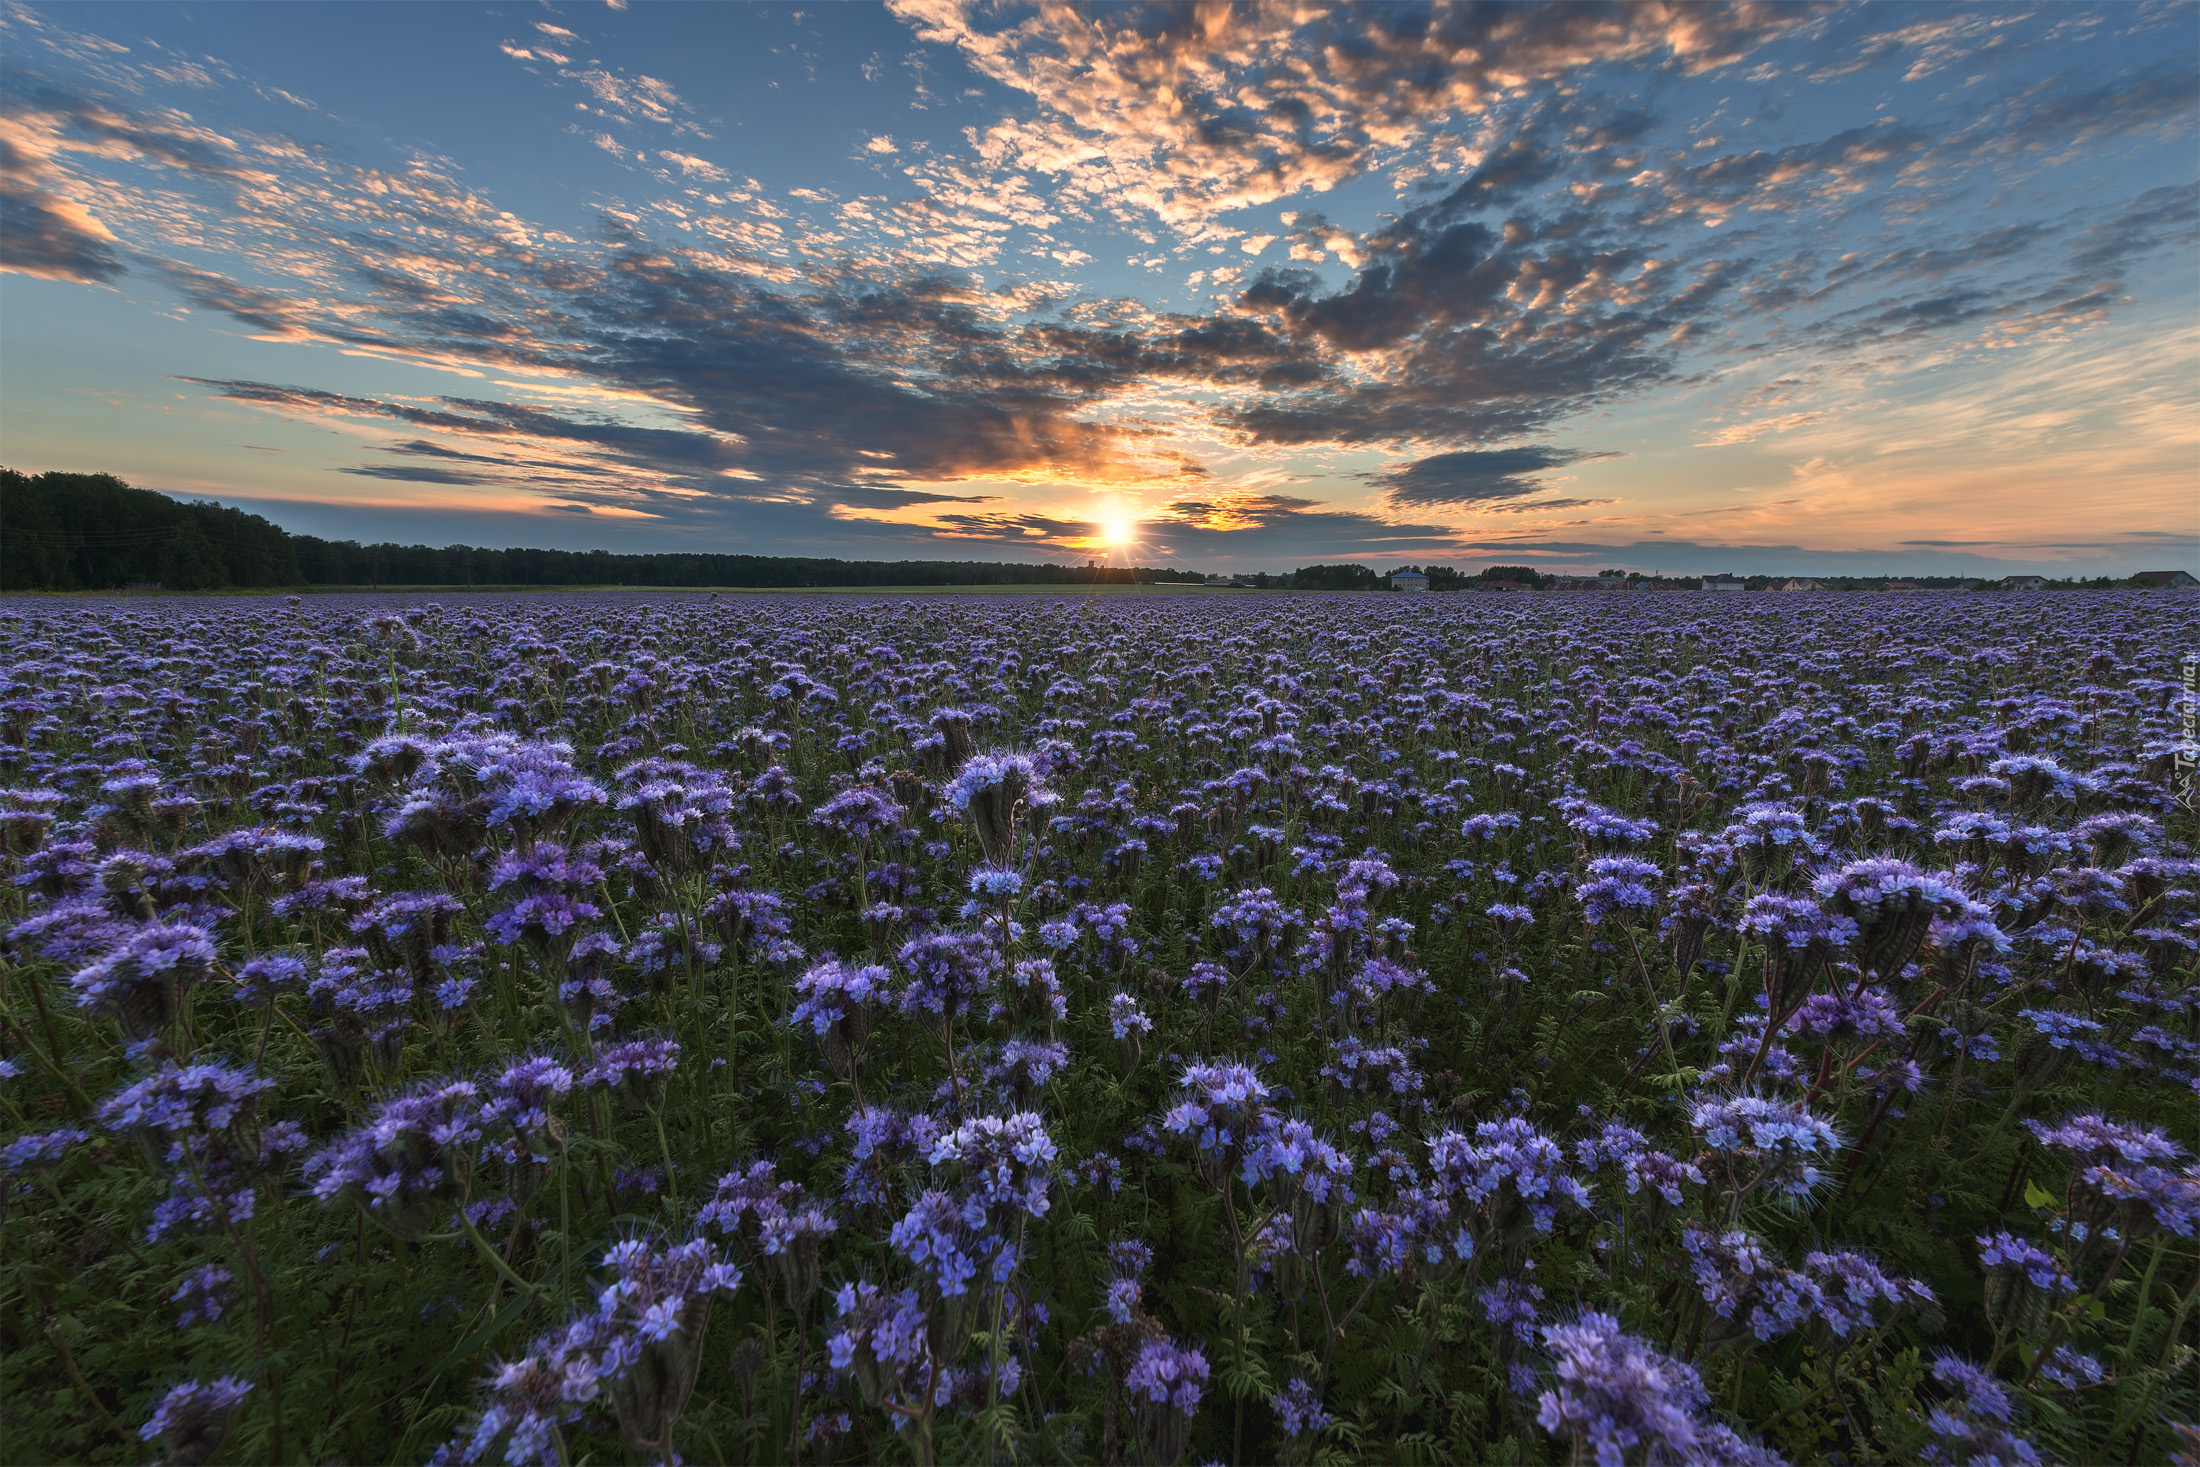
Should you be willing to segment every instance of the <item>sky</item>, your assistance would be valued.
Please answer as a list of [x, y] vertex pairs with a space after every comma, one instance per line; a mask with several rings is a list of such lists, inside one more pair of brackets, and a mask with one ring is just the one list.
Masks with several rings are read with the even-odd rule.
[[0, 4], [0, 465], [88, 471], [249, 509], [306, 534], [423, 543], [1284, 569], [1318, 561], [1784, 573], [2111, 574], [2200, 563], [2200, 4], [1029, 5], [910, 0], [871, 5], [647, 4]]

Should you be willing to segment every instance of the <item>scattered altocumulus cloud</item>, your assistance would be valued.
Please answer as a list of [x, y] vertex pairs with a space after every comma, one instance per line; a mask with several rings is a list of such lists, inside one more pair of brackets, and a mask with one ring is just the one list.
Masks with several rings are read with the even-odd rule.
[[[365, 481], [750, 546], [1032, 555], [1089, 551], [1102, 513], [1136, 513], [1147, 541], [1190, 563], [1733, 552], [2111, 562], [2180, 545], [2191, 528], [2191, 267], [2199, 218], [2190, 9], [1847, 8], [1795, 5], [1082, 7], [894, 0], [908, 62], [778, 15], [786, 45], [744, 46], [745, 91], [715, 79], [682, 28], [733, 21], [680, 12], [533, 20], [478, 43], [485, 106], [542, 111], [541, 167], [588, 186], [531, 191], [468, 159], [462, 135], [435, 152], [381, 144], [402, 118], [340, 119], [314, 102], [314, 30], [346, 22], [295, 16], [299, 76], [258, 77], [86, 12], [11, 11], [0, 23], [0, 271], [224, 333], [206, 368], [147, 368], [121, 339], [103, 345], [136, 402], [185, 394], [195, 414], [286, 422], [322, 448], [237, 462], [236, 494], [282, 501]], [[2092, 462], [2089, 508], [2133, 533], [2068, 536], [2047, 476]], [[34, 387], [9, 408], [9, 436], [64, 464]], [[760, 89], [826, 88], [800, 128], [749, 98]], [[1998, 479], [2011, 509], [1978, 536], [1964, 487]], [[774, 145], [838, 121], [804, 169], [780, 166]]]

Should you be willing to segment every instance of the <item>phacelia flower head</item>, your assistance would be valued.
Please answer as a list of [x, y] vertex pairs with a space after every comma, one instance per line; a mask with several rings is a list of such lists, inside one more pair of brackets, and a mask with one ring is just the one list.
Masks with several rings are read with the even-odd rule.
[[968, 817], [989, 865], [1005, 869], [1012, 864], [1016, 816], [1018, 809], [1039, 809], [1055, 803], [1055, 795], [1047, 788], [1039, 762], [1027, 754], [979, 754], [969, 758], [943, 790], [945, 803]]
[[70, 980], [79, 1006], [117, 1019], [131, 1039], [146, 1040], [164, 1032], [182, 1011], [189, 991], [208, 976], [218, 958], [212, 936], [205, 928], [187, 924], [148, 923], [131, 929], [98, 961], [78, 971]]
[[1173, 1467], [1188, 1445], [1189, 1429], [1209, 1378], [1209, 1365], [1201, 1351], [1180, 1346], [1165, 1338], [1146, 1340], [1126, 1374], [1123, 1384], [1133, 1403], [1134, 1420], [1151, 1460], [1161, 1467]]
[[465, 1198], [476, 1148], [482, 1136], [479, 1091], [472, 1083], [461, 1081], [426, 1087], [383, 1103], [369, 1119], [308, 1159], [305, 1174], [315, 1196], [325, 1204], [350, 1197], [371, 1219], [402, 1239], [418, 1239], [433, 1231], [443, 1211]]
[[1973, 905], [1957, 885], [1896, 858], [1871, 858], [1850, 863], [1818, 879], [1813, 888], [1827, 911], [1854, 923], [1856, 960], [1866, 969], [1891, 979], [1917, 953], [1935, 920], [1958, 917]]
[[1227, 1062], [1188, 1064], [1179, 1082], [1184, 1099], [1163, 1116], [1163, 1125], [1170, 1133], [1190, 1139], [1197, 1149], [1203, 1177], [1218, 1188], [1257, 1152], [1259, 1142], [1273, 1118], [1269, 1105], [1270, 1088], [1251, 1066]]
[[660, 1100], [677, 1066], [681, 1045], [675, 1040], [661, 1036], [645, 1036], [599, 1048], [594, 1062], [581, 1078], [586, 1086], [607, 1088], [630, 1109], [645, 1109]]
[[231, 1416], [251, 1392], [251, 1383], [226, 1375], [209, 1382], [187, 1382], [171, 1389], [160, 1401], [149, 1420], [138, 1431], [140, 1441], [160, 1441], [165, 1451], [164, 1462], [175, 1467], [196, 1467], [212, 1458], [226, 1436]]
[[1537, 1420], [1547, 1432], [1572, 1440], [1579, 1460], [1594, 1460], [1600, 1467], [1707, 1462], [1772, 1463], [1780, 1459], [1748, 1443], [1704, 1412], [1709, 1397], [1695, 1369], [1622, 1332], [1615, 1317], [1587, 1310], [1574, 1321], [1546, 1325], [1540, 1333], [1552, 1359], [1558, 1386], [1539, 1395]]
[[1799, 1101], [1791, 1103], [1750, 1095], [1697, 1101], [1691, 1108], [1690, 1123], [1712, 1151], [1723, 1154], [1732, 1184], [1743, 1190], [1764, 1185], [1785, 1198], [1804, 1198], [1824, 1181], [1842, 1142], [1834, 1123], [1816, 1115]]
[[1057, 1153], [1040, 1115], [1027, 1111], [1007, 1116], [983, 1116], [967, 1121], [934, 1141], [927, 1159], [935, 1172], [954, 1178], [963, 1196], [980, 1207], [995, 1226], [1004, 1227], [1019, 1213], [1038, 1219], [1049, 1211], [1048, 1190]]

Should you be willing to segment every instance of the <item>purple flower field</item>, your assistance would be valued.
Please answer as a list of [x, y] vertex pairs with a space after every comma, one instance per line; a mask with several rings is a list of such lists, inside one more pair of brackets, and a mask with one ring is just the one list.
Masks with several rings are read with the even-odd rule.
[[2174, 593], [2021, 596], [1001, 598], [587, 596], [12, 602], [0, 624], [0, 932], [0, 1229], [9, 1461], [1413, 1463], [2154, 1462], [2200, 1453], [2200, 906], [2193, 809], [2179, 800], [2180, 659], [2200, 649], [2200, 600]]

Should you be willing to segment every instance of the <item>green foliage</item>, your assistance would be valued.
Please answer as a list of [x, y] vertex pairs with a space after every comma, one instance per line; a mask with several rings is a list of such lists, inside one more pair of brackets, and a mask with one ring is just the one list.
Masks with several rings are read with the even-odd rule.
[[99, 590], [151, 584], [177, 590], [280, 587], [302, 583], [291, 536], [264, 518], [209, 502], [187, 502], [127, 485], [111, 475], [50, 472], [33, 477], [0, 468], [0, 590]]
[[1376, 589], [1379, 583], [1377, 573], [1366, 565], [1354, 563], [1312, 565], [1298, 568], [1289, 578], [1293, 589], [1333, 591], [1359, 591]]

